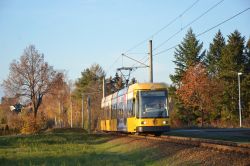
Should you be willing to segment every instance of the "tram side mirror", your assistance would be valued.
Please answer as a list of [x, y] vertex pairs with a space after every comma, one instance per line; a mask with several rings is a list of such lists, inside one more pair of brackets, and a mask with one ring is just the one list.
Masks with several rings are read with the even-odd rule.
[[165, 108], [166, 110], [167, 117], [169, 117], [169, 113], [167, 105]]

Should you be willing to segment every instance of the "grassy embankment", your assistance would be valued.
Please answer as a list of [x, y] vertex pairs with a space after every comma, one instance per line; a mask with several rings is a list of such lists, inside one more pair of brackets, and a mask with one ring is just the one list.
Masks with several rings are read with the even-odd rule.
[[250, 164], [250, 160], [249, 156], [236, 154], [226, 154], [202, 148], [158, 141], [152, 141], [144, 139], [125, 137], [120, 137], [109, 135], [95, 135], [97, 134], [89, 135], [82, 130], [74, 130], [57, 130], [36, 135], [18, 136], [0, 136], [0, 165], [26, 165], [92, 165], [100, 166], [109, 165], [113, 165], [117, 166], [122, 165], [184, 165], [246, 165]]
[[123, 142], [122, 139], [108, 135], [89, 135], [80, 130], [76, 131], [68, 130], [58, 130], [37, 135], [21, 136], [0, 136], [0, 165], [84, 165], [139, 165], [152, 164], [159, 159], [156, 154], [158, 153], [156, 148], [151, 147], [145, 148], [140, 143], [132, 144], [136, 146], [131, 147], [127, 141]]

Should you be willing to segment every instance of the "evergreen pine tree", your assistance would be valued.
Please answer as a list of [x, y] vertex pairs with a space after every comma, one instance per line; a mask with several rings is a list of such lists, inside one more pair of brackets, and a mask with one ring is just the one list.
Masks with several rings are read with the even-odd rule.
[[192, 29], [189, 29], [182, 43], [178, 45], [178, 46], [175, 51], [174, 55], [175, 59], [174, 63], [176, 64], [175, 73], [174, 75], [170, 75], [170, 77], [172, 81], [175, 85], [178, 85], [184, 73], [187, 69], [189, 67], [192, 65], [193, 65], [202, 60], [205, 54], [205, 52], [204, 51], [201, 55], [200, 53], [203, 46], [203, 44], [199, 42], [196, 38], [194, 33], [193, 33]]
[[244, 55], [245, 57], [246, 62], [245, 60], [245, 73], [250, 73], [250, 37], [248, 41], [246, 44]]
[[242, 110], [243, 126], [250, 126], [250, 38], [246, 44], [244, 55], [245, 59], [245, 64], [244, 71], [242, 76], [241, 89], [242, 94], [241, 96], [242, 100], [241, 105], [242, 103]]
[[[219, 67], [219, 63], [221, 59], [222, 55], [222, 52], [226, 45], [225, 40], [220, 30], [219, 30], [214, 37], [212, 42], [209, 47], [209, 48], [205, 61], [207, 67], [208, 73], [215, 83], [216, 82], [220, 82], [219, 78], [218, 80]], [[222, 94], [218, 94], [211, 96], [212, 99], [218, 103], [212, 108], [216, 108], [215, 109], [211, 111], [210, 118], [211, 121], [215, 122], [221, 119], [221, 97], [220, 95]]]
[[174, 104], [174, 108], [173, 109], [175, 113], [176, 114], [177, 114], [181, 121], [189, 125], [193, 125], [193, 123], [196, 119], [198, 117], [196, 114], [195, 110], [191, 109], [191, 108], [188, 110], [185, 108], [178, 95], [175, 93], [181, 82], [181, 80], [184, 75], [186, 70], [191, 66], [196, 64], [197, 63], [202, 61], [205, 54], [205, 50], [202, 54], [200, 54], [203, 46], [203, 44], [199, 42], [196, 38], [194, 33], [193, 33], [192, 29], [189, 29], [186, 35], [181, 44], [179, 44], [174, 53], [175, 61], [172, 61], [176, 64], [175, 73], [174, 75], [170, 75], [170, 79], [172, 80], [173, 84], [170, 89], [171, 89], [171, 93], [169, 94]]
[[221, 58], [222, 51], [225, 46], [225, 40], [220, 30], [216, 33], [216, 34], [213, 40], [213, 41], [210, 45], [208, 53], [206, 59], [205, 59], [207, 66], [208, 71], [211, 76], [217, 76], [218, 74], [218, 68], [219, 62]]
[[102, 67], [98, 64], [93, 64], [90, 66], [91, 67], [83, 70], [85, 71], [81, 72], [81, 76], [75, 83], [76, 88], [75, 89], [74, 95], [78, 97], [79, 98], [81, 98], [83, 92], [84, 93], [90, 91], [91, 87], [93, 92], [93, 86], [95, 85], [99, 87], [94, 87], [98, 89], [94, 89], [97, 91], [101, 89], [102, 85], [102, 79], [105, 75], [105, 73]]
[[224, 114], [225, 121], [226, 120], [230, 120], [231, 124], [233, 120], [237, 121], [238, 117], [238, 86], [237, 73], [239, 72], [243, 72], [244, 68], [244, 64], [245, 58], [243, 54], [244, 46], [244, 41], [245, 41], [244, 37], [241, 37], [241, 34], [236, 30], [228, 36], [227, 46], [223, 50], [221, 59], [219, 63], [219, 75], [220, 79], [222, 79], [224, 83], [224, 89], [222, 101], [222, 107]]

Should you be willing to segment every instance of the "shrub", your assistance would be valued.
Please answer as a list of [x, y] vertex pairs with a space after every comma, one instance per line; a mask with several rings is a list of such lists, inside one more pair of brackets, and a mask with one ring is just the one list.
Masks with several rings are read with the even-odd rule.
[[41, 114], [38, 114], [36, 118], [34, 118], [33, 114], [27, 114], [22, 116], [23, 122], [24, 124], [21, 130], [21, 133], [24, 134], [29, 134], [36, 133], [43, 129], [47, 129], [48, 127], [48, 122], [47, 118], [43, 112], [39, 113]]

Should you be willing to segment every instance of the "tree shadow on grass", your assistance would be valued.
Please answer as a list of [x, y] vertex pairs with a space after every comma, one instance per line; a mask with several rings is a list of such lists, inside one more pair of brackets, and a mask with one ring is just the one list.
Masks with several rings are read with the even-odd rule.
[[0, 157], [0, 165], [9, 165], [7, 166], [16, 165], [70, 165], [96, 165], [94, 166], [102, 165], [100, 166], [107, 165], [113, 165], [117, 166], [122, 165], [140, 165], [142, 166], [147, 165], [151, 165], [156, 161], [165, 156], [163, 156], [151, 155], [155, 153], [155, 149], [153, 148], [146, 148], [148, 149], [141, 150], [141, 149], [126, 153], [112, 152], [107, 152], [107, 151], [100, 153], [93, 152], [89, 153], [83, 153], [71, 155], [68, 155], [58, 154], [58, 156], [42, 156], [34, 157], [30, 156], [20, 157], [16, 159], [13, 159]]
[[91, 134], [91, 135], [84, 133], [71, 132], [67, 132], [65, 133], [45, 133], [33, 135], [29, 135], [23, 136], [25, 135], [9, 136], [4, 136], [0, 137], [0, 149], [7, 148], [18, 147], [22, 145], [33, 145], [46, 144], [50, 145], [57, 144], [87, 144], [101, 144], [112, 140], [116, 138], [108, 135], [97, 135]]
[[[106, 135], [100, 135], [72, 132], [61, 133], [57, 132], [58, 133], [51, 133], [35, 135], [26, 136], [4, 137], [0, 137], [0, 149], [3, 155], [0, 154], [0, 165], [103, 165], [152, 165], [159, 164], [159, 161], [163, 160], [167, 162], [166, 164], [173, 164], [177, 155], [184, 149], [192, 149], [193, 147], [189, 146], [179, 145], [171, 143], [159, 142], [156, 141], [148, 143], [142, 140], [136, 138], [118, 140], [104, 145], [103, 147], [102, 144], [116, 139], [120, 139], [121, 137]], [[17, 148], [22, 145], [28, 145], [28, 151], [37, 146], [38, 152], [40, 153], [27, 152], [20, 154], [15, 154], [16, 158], [12, 156], [10, 151], [8, 155], [4, 155], [5, 151], [4, 148]], [[48, 145], [49, 151], [46, 151], [47, 147], [39, 148], [45, 144], [52, 145], [66, 145], [65, 149], [65, 153], [59, 150], [54, 149], [54, 146], [50, 147]], [[200, 162], [188, 159], [181, 163], [184, 164], [197, 164]], [[136, 144], [146, 143], [148, 146], [141, 146], [138, 148], [132, 148], [137, 140]], [[67, 151], [72, 142], [73, 145], [72, 152]], [[90, 145], [101, 145], [94, 148]], [[83, 146], [80, 144], [85, 144], [91, 148]], [[44, 153], [40, 150], [45, 150]], [[100, 148], [102, 149], [95, 149]]]
[[[14, 155], [18, 157], [16, 158], [10, 155], [6, 157], [0, 156], [0, 165], [98, 165], [143, 165], [158, 165], [162, 163], [161, 161], [165, 161], [165, 164], [170, 165], [175, 163], [175, 159], [180, 159], [178, 157], [182, 150], [192, 149], [192, 146], [178, 145], [176, 144], [157, 141], [148, 143], [148, 146], [144, 146], [137, 148], [125, 149], [134, 146], [134, 142], [138, 140], [137, 144], [144, 143], [146, 141], [138, 141], [140, 139], [125, 139], [110, 143], [99, 149], [92, 148], [81, 151], [81, 147], [76, 144], [77, 147], [72, 149], [72, 152], [68, 151], [62, 152], [52, 148], [49, 149], [54, 152], [50, 152], [30, 153], [24, 153], [20, 155]], [[100, 136], [92, 135], [88, 135], [85, 141], [89, 141], [89, 144], [96, 144], [94, 145], [102, 144], [110, 140], [119, 139], [119, 137]], [[201, 163], [197, 160], [191, 159], [185, 159], [183, 162], [179, 162], [179, 164], [190, 165], [196, 164], [196, 165]], [[83, 137], [76, 137], [81, 140]], [[67, 146], [65, 149], [67, 150]]]
[[[0, 153], [0, 165], [145, 165], [152, 164], [158, 160], [163, 158], [172, 156], [175, 152], [170, 153], [167, 155], [162, 155], [158, 148], [162, 145], [157, 143], [152, 143], [157, 146], [150, 147], [125, 150], [133, 146], [135, 141], [140, 144], [140, 139], [128, 139], [120, 140], [106, 144], [103, 143], [117, 139], [120, 139], [121, 137], [106, 135], [89, 135], [80, 133], [53, 133], [51, 134], [43, 134], [26, 136], [4, 137], [0, 137], [0, 146], [1, 146], [7, 149], [2, 151], [3, 156]], [[59, 148], [49, 145], [60, 145], [65, 145], [65, 153], [62, 153], [62, 151], [54, 148]], [[14, 149], [23, 146], [21, 145], [25, 145], [24, 148], [25, 152], [19, 154], [19, 150]], [[67, 148], [72, 145], [69, 143], [76, 144], [71, 148], [72, 152], [68, 152]], [[85, 144], [90, 147], [90, 148], [83, 146], [80, 144]], [[9, 151], [12, 147], [13, 147], [13, 150]], [[8, 155], [4, 155], [7, 151]], [[48, 149], [47, 146], [43, 144], [48, 144]], [[101, 145], [101, 147], [97, 146], [94, 145]], [[15, 152], [17, 154], [11, 155]], [[45, 147], [39, 148], [44, 145]], [[95, 148], [92, 148], [93, 144]], [[16, 158], [12, 157], [16, 155]], [[182, 149], [180, 148], [178, 151]]]

